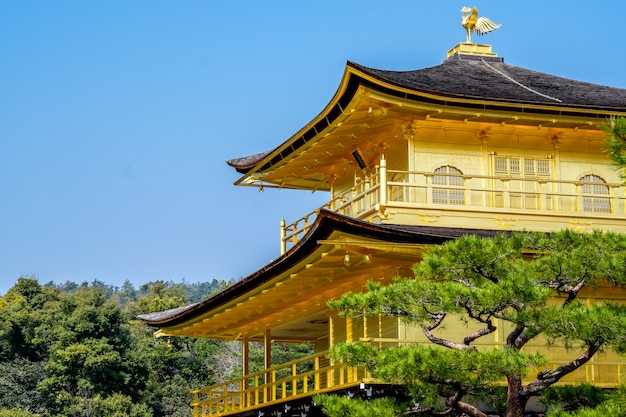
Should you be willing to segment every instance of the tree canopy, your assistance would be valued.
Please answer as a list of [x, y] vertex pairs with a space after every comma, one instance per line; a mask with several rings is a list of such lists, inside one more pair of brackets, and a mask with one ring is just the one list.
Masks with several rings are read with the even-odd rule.
[[[618, 234], [597, 232], [586, 234], [566, 230], [548, 235], [537, 233], [500, 234], [492, 238], [464, 237], [427, 250], [421, 262], [414, 266], [415, 277], [399, 278], [388, 287], [371, 282], [364, 293], [348, 293], [329, 304], [344, 316], [357, 317], [381, 314], [399, 318], [412, 325], [420, 327], [428, 343], [381, 349], [365, 342], [357, 342], [341, 345], [334, 349], [333, 355], [352, 364], [364, 365], [379, 379], [406, 385], [413, 401], [407, 412], [417, 415], [466, 415], [476, 417], [487, 416], [471, 400], [490, 396], [498, 385], [507, 384], [504, 412], [507, 417], [523, 417], [528, 400], [584, 365], [599, 351], [608, 349], [621, 353], [626, 352], [626, 305], [610, 301], [584, 302], [580, 293], [603, 286], [622, 291], [626, 282], [626, 237]], [[532, 350], [530, 342], [539, 339], [543, 342], [567, 347], [571, 359], [555, 368], [543, 369], [547, 358]], [[504, 332], [503, 345], [489, 348], [478, 347], [482, 341], [497, 332]], [[446, 333], [445, 326], [459, 319], [467, 324], [467, 332], [463, 335]]]
[[154, 340], [152, 330], [134, 318], [138, 314], [175, 307], [188, 303], [187, 297], [200, 300], [227, 283], [215, 281], [205, 284], [176, 284], [165, 282], [148, 283], [136, 289], [127, 281], [120, 290], [98, 281], [82, 284], [68, 283], [58, 286], [51, 284], [41, 285], [35, 278], [21, 277], [0, 301], [0, 415], [19, 417], [23, 415], [83, 417], [110, 416], [155, 417], [165, 416], [181, 417], [190, 415], [190, 391], [214, 383], [216, 378], [229, 377], [215, 370], [217, 363], [229, 361], [234, 352], [223, 342], [182, 338]]

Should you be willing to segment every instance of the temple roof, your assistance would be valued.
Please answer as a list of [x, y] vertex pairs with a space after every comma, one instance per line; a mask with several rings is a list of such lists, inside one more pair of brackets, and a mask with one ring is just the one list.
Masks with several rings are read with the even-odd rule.
[[507, 64], [500, 59], [491, 59], [468, 55], [456, 54], [436, 66], [410, 71], [397, 71], [374, 69], [349, 61], [341, 84], [334, 98], [320, 114], [293, 136], [275, 149], [249, 156], [228, 160], [227, 163], [241, 173], [260, 172], [275, 166], [319, 135], [340, 118], [345, 117], [352, 101], [361, 87], [415, 103], [442, 109], [442, 118], [446, 117], [451, 108], [470, 114], [478, 112], [491, 113], [491, 122], [508, 121], [512, 114], [520, 115], [520, 124], [529, 124], [527, 119], [553, 118], [560, 119], [560, 127], [574, 127], [583, 120], [591, 128], [596, 129], [609, 115], [626, 114], [626, 89], [605, 86], [564, 78]]
[[499, 62], [491, 62], [485, 59], [468, 59], [456, 55], [437, 66], [411, 71], [391, 71], [368, 68], [355, 63], [348, 64], [385, 82], [407, 89], [451, 97], [482, 100], [566, 107], [578, 107], [586, 109], [626, 111], [626, 89], [616, 88], [568, 79]]
[[[277, 259], [217, 294], [203, 301], [185, 306], [164, 311], [140, 315], [139, 319], [152, 326], [159, 327], [173, 326], [193, 319], [207, 312], [220, 307], [251, 291], [288, 270], [297, 264], [305, 261], [314, 251], [318, 250], [333, 233], [339, 232], [372, 240], [382, 242], [386, 245], [394, 244], [433, 245], [465, 235], [493, 236], [497, 232], [492, 230], [463, 229], [440, 227], [385, 224], [375, 224], [340, 215], [330, 211], [322, 210], [313, 225], [303, 239], [286, 253]], [[411, 258], [411, 264], [419, 260]]]

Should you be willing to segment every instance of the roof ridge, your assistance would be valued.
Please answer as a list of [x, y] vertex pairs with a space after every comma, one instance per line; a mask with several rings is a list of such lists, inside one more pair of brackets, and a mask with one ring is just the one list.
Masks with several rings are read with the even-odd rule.
[[514, 79], [510, 76], [499, 70], [488, 63], [481, 57], [480, 60], [486, 66], [505, 78], [519, 86], [535, 94], [540, 96], [557, 102], [562, 103], [562, 100], [539, 92], [521, 83]]

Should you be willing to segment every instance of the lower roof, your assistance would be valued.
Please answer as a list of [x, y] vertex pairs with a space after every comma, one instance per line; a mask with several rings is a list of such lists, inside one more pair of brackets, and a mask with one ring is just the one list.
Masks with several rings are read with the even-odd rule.
[[[164, 311], [139, 315], [138, 318], [149, 325], [160, 328], [176, 326], [192, 321], [214, 310], [219, 309], [281, 275], [286, 273], [299, 264], [306, 262], [313, 252], [320, 250], [321, 246], [328, 245], [327, 239], [338, 234], [366, 239], [375, 247], [377, 242], [384, 244], [413, 245], [418, 246], [435, 245], [465, 235], [492, 236], [499, 232], [494, 230], [486, 230], [386, 224], [375, 224], [354, 219], [326, 210], [322, 210], [307, 234], [285, 254], [219, 293], [203, 301]], [[413, 264], [417, 259], [411, 257]]]

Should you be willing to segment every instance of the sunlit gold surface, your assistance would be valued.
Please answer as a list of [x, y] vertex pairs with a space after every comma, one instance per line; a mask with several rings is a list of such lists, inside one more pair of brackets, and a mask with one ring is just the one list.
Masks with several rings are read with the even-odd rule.
[[476, 7], [470, 8], [466, 6], [462, 10], [463, 15], [462, 22], [462, 26], [467, 30], [467, 43], [472, 43], [471, 34], [474, 33], [480, 36], [488, 33], [501, 27], [501, 24], [497, 24], [488, 18], [478, 16], [478, 11]]

